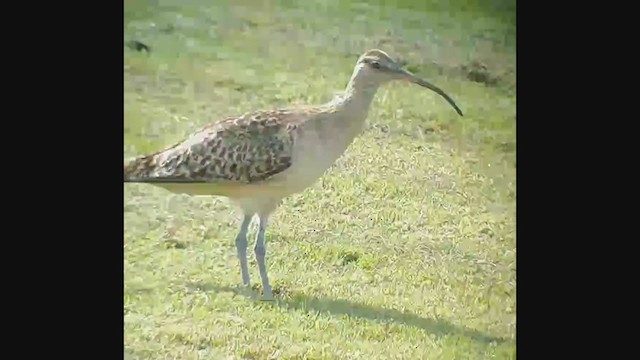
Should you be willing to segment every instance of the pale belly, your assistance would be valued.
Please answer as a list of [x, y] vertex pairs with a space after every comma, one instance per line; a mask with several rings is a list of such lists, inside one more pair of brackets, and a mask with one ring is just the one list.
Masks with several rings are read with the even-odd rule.
[[272, 183], [287, 189], [290, 193], [302, 191], [308, 187], [312, 186], [343, 154], [351, 142], [344, 141], [340, 142], [334, 142], [330, 145], [316, 141], [307, 141], [302, 144], [297, 145], [294, 149], [294, 153], [292, 166], [281, 174], [275, 176]]
[[165, 183], [161, 184], [152, 184], [170, 192], [177, 194], [186, 194], [192, 196], [223, 196], [231, 198], [277, 197], [279, 197], [284, 192], [282, 188], [267, 183], [259, 184], [247, 184], [239, 183], [235, 184], [197, 183], [186, 184], [178, 183]]

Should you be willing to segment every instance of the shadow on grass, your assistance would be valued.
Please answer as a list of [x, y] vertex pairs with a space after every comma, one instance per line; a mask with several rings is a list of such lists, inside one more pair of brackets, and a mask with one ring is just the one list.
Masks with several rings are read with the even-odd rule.
[[[443, 320], [424, 318], [411, 313], [391, 309], [387, 309], [351, 302], [347, 300], [310, 297], [301, 294], [294, 294], [290, 296], [276, 296], [276, 301], [264, 302], [265, 305], [276, 306], [288, 309], [294, 309], [306, 312], [325, 312], [334, 315], [342, 315], [382, 322], [393, 322], [422, 329], [437, 336], [460, 336], [487, 344], [492, 343], [501, 344], [509, 341], [509, 340], [489, 335], [476, 330], [460, 327]], [[258, 296], [255, 292], [245, 289], [207, 284], [198, 286], [201, 290], [219, 292], [229, 292], [256, 300]]]

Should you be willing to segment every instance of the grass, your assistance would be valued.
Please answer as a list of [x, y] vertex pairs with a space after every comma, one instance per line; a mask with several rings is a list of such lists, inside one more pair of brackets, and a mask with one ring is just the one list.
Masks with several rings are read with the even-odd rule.
[[[273, 218], [267, 234], [267, 264], [277, 300], [271, 303], [256, 301], [250, 292], [241, 291], [234, 241], [239, 224], [239, 212], [224, 199], [175, 196], [150, 186], [125, 185], [124, 233], [124, 344], [128, 359], [515, 359], [516, 283], [515, 194], [516, 178], [515, 143], [515, 1], [430, 1], [360, 2], [338, 0], [288, 1], [125, 0], [125, 40], [135, 39], [152, 47], [150, 53], [124, 49], [125, 157], [163, 149], [208, 122], [250, 110], [326, 101], [346, 84], [357, 56], [368, 48], [379, 47], [407, 64], [408, 68], [446, 90], [466, 114], [461, 119], [443, 99], [414, 85], [394, 83], [381, 89], [373, 103], [366, 130], [322, 179], [304, 192], [286, 199]], [[181, 224], [173, 234], [166, 234], [166, 223], [173, 216]], [[255, 260], [250, 256], [252, 284], [260, 284]], [[170, 209], [169, 198], [178, 206]]]

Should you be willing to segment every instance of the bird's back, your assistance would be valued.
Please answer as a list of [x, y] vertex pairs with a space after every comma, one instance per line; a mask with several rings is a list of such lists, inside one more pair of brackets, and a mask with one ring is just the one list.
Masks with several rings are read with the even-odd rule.
[[180, 142], [162, 151], [135, 159], [124, 166], [124, 174], [125, 182], [150, 183], [177, 192], [205, 195], [211, 194], [244, 193], [254, 191], [263, 191], [262, 187], [276, 175], [286, 170], [292, 165], [294, 152], [295, 133], [299, 126], [314, 117], [320, 110], [315, 107], [294, 109], [285, 109], [247, 113], [240, 116], [227, 118], [198, 130]]

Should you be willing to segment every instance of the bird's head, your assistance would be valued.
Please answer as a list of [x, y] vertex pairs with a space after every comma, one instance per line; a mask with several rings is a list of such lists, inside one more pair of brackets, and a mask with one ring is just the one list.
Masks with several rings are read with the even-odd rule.
[[410, 82], [432, 90], [443, 97], [456, 111], [461, 116], [463, 115], [460, 109], [450, 97], [443, 91], [434, 85], [404, 69], [393, 59], [388, 54], [381, 50], [377, 49], [373, 49], [367, 51], [359, 57], [355, 70], [356, 76], [366, 80], [368, 82], [374, 82], [380, 84], [394, 80], [401, 80]]

